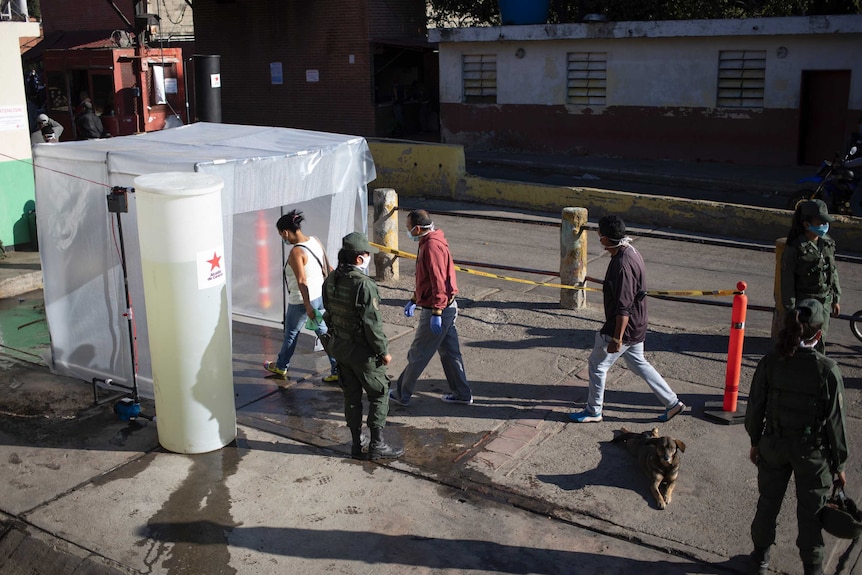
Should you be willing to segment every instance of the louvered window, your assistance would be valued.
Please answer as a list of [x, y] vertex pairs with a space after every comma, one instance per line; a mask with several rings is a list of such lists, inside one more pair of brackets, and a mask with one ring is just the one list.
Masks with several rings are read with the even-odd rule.
[[744, 51], [720, 51], [719, 56], [717, 107], [745, 108], [763, 108], [765, 84], [766, 50], [746, 50]]
[[464, 98], [464, 103], [497, 103], [497, 83], [496, 54], [479, 54], [475, 55], [462, 55], [462, 66]]
[[596, 106], [605, 106], [606, 98], [607, 72], [607, 52], [573, 52], [567, 54], [567, 104], [573, 105]]

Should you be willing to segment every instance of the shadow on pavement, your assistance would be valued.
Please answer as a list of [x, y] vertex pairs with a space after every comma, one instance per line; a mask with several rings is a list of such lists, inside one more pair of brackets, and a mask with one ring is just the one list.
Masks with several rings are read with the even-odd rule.
[[[246, 527], [203, 520], [195, 521], [150, 522], [138, 535], [174, 545], [173, 553], [185, 553], [179, 547], [220, 548], [229, 538], [232, 546], [245, 547], [273, 554], [311, 559], [324, 559], [361, 562], [371, 565], [389, 564], [431, 569], [467, 571], [472, 570], [510, 574], [532, 574], [540, 564], [543, 570], [555, 565], [554, 573], [660, 573], [675, 574], [692, 573], [692, 564], [667, 561], [647, 561], [605, 554], [507, 545], [481, 540], [456, 540], [417, 536], [334, 530], [317, 531], [291, 528]], [[699, 565], [696, 573], [711, 574], [727, 573], [729, 561], [719, 566]]]

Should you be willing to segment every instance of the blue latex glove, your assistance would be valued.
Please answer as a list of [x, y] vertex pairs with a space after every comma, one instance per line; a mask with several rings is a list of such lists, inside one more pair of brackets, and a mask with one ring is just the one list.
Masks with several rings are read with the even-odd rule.
[[404, 308], [404, 315], [407, 317], [413, 317], [414, 315], [415, 310], [417, 306], [413, 301], [408, 301]]
[[430, 328], [432, 332], [436, 335], [440, 335], [442, 332], [442, 317], [438, 315], [431, 315], [430, 322]]

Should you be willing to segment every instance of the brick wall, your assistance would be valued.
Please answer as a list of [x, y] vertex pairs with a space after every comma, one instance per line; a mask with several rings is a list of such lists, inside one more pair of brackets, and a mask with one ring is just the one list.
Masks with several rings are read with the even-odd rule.
[[[370, 136], [375, 135], [373, 92], [373, 63], [369, 39], [384, 33], [404, 36], [402, 29], [414, 27], [415, 23], [402, 24], [401, 19], [410, 14], [409, 5], [417, 5], [419, 13], [424, 13], [424, 0], [370, 0], [345, 2], [338, 0], [195, 0], [196, 47], [200, 54], [217, 54], [221, 56], [222, 93], [221, 94], [223, 122], [280, 126]], [[271, 84], [270, 65], [274, 62], [282, 62], [283, 85]], [[309, 82], [306, 75], [317, 71], [319, 82]], [[369, 32], [370, 27], [381, 33], [376, 35]]]
[[[125, 23], [106, 0], [41, 0], [40, 5], [42, 17], [43, 31], [46, 36], [55, 31], [88, 30], [105, 30], [126, 29]], [[153, 0], [148, 3], [148, 12], [162, 16], [161, 31], [166, 36], [181, 35], [187, 37], [194, 34], [194, 27], [192, 11], [184, 0]], [[134, 24], [133, 0], [114, 0], [114, 4], [118, 7], [129, 21]]]
[[[102, 30], [125, 29], [126, 27], [123, 21], [105, 0], [80, 0], [76, 1], [62, 0], [41, 0], [40, 5], [42, 17], [43, 31], [45, 37], [56, 31], [85, 30]], [[132, 23], [134, 14], [132, 0], [114, 2], [125, 15]]]

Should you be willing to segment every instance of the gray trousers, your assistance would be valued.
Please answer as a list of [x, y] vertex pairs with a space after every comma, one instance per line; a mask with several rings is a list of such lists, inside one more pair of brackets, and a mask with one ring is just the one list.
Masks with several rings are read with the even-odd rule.
[[414, 390], [417, 381], [435, 353], [439, 354], [442, 366], [450, 389], [458, 398], [472, 398], [472, 392], [467, 380], [456, 327], [456, 320], [458, 313], [457, 302], [453, 303], [442, 311], [442, 333], [436, 336], [430, 328], [431, 309], [420, 309], [416, 332], [407, 357], [408, 364], [399, 376], [394, 394], [403, 402], [408, 402]]

